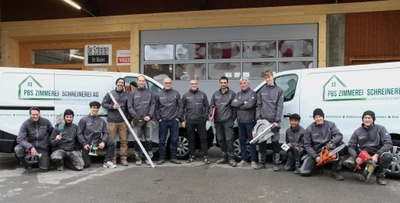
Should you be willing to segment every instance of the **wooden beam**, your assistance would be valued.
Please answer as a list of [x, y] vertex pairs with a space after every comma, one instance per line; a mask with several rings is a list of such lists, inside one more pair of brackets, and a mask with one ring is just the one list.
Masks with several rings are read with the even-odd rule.
[[18, 67], [19, 65], [19, 41], [10, 37], [9, 38], [9, 34], [7, 30], [2, 30], [1, 33], [1, 37], [2, 51], [1, 49], [2, 55], [2, 61], [1, 65], [3, 66], [12, 67]]
[[231, 18], [235, 19], [280, 16], [292, 16], [315, 15], [322, 15], [338, 13], [345, 13], [368, 12], [379, 11], [400, 10], [400, 1], [386, 0], [382, 1], [364, 2], [355, 3], [327, 4], [296, 6], [271, 7], [259, 8], [231, 9], [204, 11], [177, 12], [169, 13], [144, 14], [134, 15], [127, 15], [100, 17], [88, 18], [82, 18], [55, 20], [26, 21], [18, 22], [5, 22], [0, 24], [0, 29], [29, 29], [63, 27], [71, 27], [71, 29], [78, 27], [84, 28], [87, 26], [94, 26], [117, 25], [121, 24], [144, 23], [166, 22], [175, 21], [183, 21], [196, 22], [200, 20], [223, 19]]
[[320, 17], [318, 27], [318, 52], [317, 50], [318, 56], [318, 67], [321, 68], [326, 67], [327, 65], [327, 22], [327, 16], [325, 15], [321, 16]]
[[131, 56], [131, 60], [130, 71], [135, 73], [139, 73], [140, 71], [140, 34], [139, 25], [137, 24], [133, 24], [131, 29], [130, 36], [130, 44]]

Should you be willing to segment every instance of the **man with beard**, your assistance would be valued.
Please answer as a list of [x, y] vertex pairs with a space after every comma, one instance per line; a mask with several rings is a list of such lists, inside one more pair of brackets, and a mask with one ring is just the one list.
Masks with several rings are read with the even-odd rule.
[[112, 163], [112, 160], [114, 153], [116, 145], [114, 140], [110, 137], [108, 135], [107, 123], [98, 115], [100, 107], [100, 102], [94, 101], [89, 103], [90, 109], [90, 114], [82, 118], [81, 119], [78, 124], [78, 138], [80, 143], [83, 147], [82, 154], [84, 162], [84, 167], [88, 169], [91, 165], [91, 158], [89, 154], [91, 146], [98, 146], [99, 149], [107, 148], [106, 156], [105, 157], [103, 167], [108, 168], [116, 168], [116, 165]]
[[84, 162], [82, 158], [82, 155], [77, 145], [78, 144], [78, 126], [73, 123], [74, 113], [71, 109], [66, 109], [64, 112], [64, 121], [56, 125], [51, 137], [50, 142], [53, 148], [53, 151], [51, 155], [51, 160], [56, 164], [58, 172], [64, 170], [64, 159], [65, 161], [65, 166], [70, 169], [79, 171], [83, 170], [84, 166]]
[[22, 174], [30, 173], [32, 169], [32, 165], [28, 163], [25, 157], [28, 153], [32, 157], [38, 159], [38, 163], [39, 167], [42, 172], [47, 172], [50, 163], [49, 152], [49, 141], [51, 134], [53, 130], [53, 127], [49, 120], [44, 118], [40, 116], [40, 109], [36, 107], [33, 107], [29, 109], [30, 118], [25, 121], [22, 125], [18, 134], [17, 139], [17, 144], [14, 149], [15, 153], [19, 160], [22, 164], [24, 168]]
[[[127, 158], [128, 142], [128, 129], [127, 125], [124, 121], [123, 117], [119, 113], [118, 109], [120, 109], [124, 112], [126, 117], [129, 118], [128, 108], [128, 93], [125, 92], [124, 89], [125, 82], [123, 78], [118, 78], [116, 81], [116, 86], [115, 90], [112, 90], [111, 93], [114, 97], [117, 103], [115, 105], [109, 94], [106, 94], [104, 98], [102, 103], [102, 107], [108, 110], [107, 120], [108, 124], [109, 136], [113, 139], [115, 139], [117, 131], [118, 132], [120, 143], [120, 163], [124, 166], [128, 166]], [[115, 152], [112, 160], [113, 164], [116, 164], [116, 152]]]
[[[128, 100], [128, 110], [130, 115], [134, 120], [133, 125], [135, 132], [140, 140], [140, 141], [144, 143], [144, 147], [148, 154], [151, 159], [153, 157], [152, 148], [152, 135], [153, 127], [155, 116], [155, 100], [154, 96], [151, 91], [146, 88], [146, 80], [144, 76], [140, 75], [137, 80], [138, 87], [134, 91], [130, 92]], [[134, 144], [134, 151], [136, 158], [136, 165], [141, 166], [142, 162], [143, 153], [136, 140]], [[146, 165], [150, 165], [150, 161], [146, 160]]]
[[216, 113], [210, 117], [210, 121], [214, 122], [216, 131], [217, 138], [220, 146], [221, 152], [221, 159], [217, 160], [217, 164], [221, 164], [226, 163], [229, 159], [229, 166], [236, 167], [237, 163], [236, 165], [233, 142], [234, 140], [233, 128], [234, 124], [234, 120], [236, 120], [236, 108], [231, 107], [231, 104], [234, 99], [236, 95], [233, 91], [228, 88], [229, 82], [228, 77], [222, 76], [219, 81], [220, 85], [220, 89], [214, 93], [212, 97], [210, 102], [211, 108], [216, 108], [210, 113]]

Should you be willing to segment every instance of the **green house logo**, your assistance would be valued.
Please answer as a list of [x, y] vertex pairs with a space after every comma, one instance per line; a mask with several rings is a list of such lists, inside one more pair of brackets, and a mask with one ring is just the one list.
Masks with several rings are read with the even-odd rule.
[[334, 75], [324, 84], [323, 89], [323, 101], [343, 101], [360, 100], [364, 100], [366, 99], [364, 95], [364, 89], [360, 89], [348, 87], [341, 79], [335, 75]]
[[35, 78], [30, 75], [24, 79], [18, 86], [18, 96], [19, 100], [60, 100], [60, 98], [57, 98], [59, 94], [58, 91], [51, 89], [45, 89]]

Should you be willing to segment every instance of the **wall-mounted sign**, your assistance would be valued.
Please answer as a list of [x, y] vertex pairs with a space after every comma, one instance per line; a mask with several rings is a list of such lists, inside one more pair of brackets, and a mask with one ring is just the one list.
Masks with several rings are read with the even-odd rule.
[[110, 44], [102, 44], [100, 45], [85, 45], [85, 66], [111, 66], [112, 64], [112, 45]]
[[117, 50], [116, 53], [117, 53], [116, 60], [117, 66], [131, 65], [130, 64], [130, 58], [131, 58], [130, 54], [130, 50]]

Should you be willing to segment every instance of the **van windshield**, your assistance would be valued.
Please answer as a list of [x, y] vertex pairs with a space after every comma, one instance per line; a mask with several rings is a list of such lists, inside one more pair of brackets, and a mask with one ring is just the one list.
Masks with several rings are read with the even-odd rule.
[[[291, 101], [294, 97], [295, 95], [298, 78], [298, 76], [294, 74], [290, 74], [292, 75], [283, 75], [275, 78], [275, 84], [283, 90], [284, 102]], [[258, 91], [257, 94], [258, 96], [260, 93], [260, 91]], [[264, 87], [266, 85], [265, 83]]]

